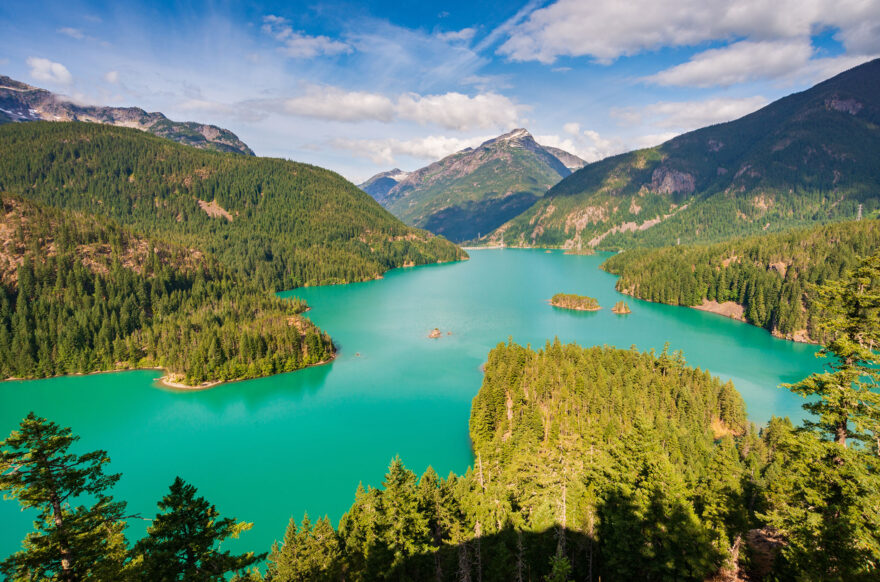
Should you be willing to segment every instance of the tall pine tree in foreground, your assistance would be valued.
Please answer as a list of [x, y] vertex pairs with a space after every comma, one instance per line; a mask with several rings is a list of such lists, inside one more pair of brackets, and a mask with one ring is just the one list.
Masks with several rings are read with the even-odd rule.
[[265, 554], [255, 555], [251, 552], [241, 555], [235, 555], [219, 549], [220, 543], [228, 538], [237, 538], [242, 532], [251, 528], [252, 524], [228, 518], [220, 518], [219, 513], [205, 498], [196, 496], [197, 489], [177, 477], [170, 487], [169, 493], [158, 502], [160, 511], [147, 533], [147, 537], [139, 541], [134, 552], [140, 562], [136, 567], [142, 580], [152, 582], [206, 582], [223, 581], [229, 573], [240, 572], [265, 557]]
[[[77, 582], [83, 580], [111, 580], [120, 578], [126, 556], [123, 515], [125, 503], [113, 501], [107, 492], [119, 479], [120, 474], [105, 474], [104, 467], [110, 460], [103, 449], [78, 456], [68, 451], [79, 438], [71, 434], [71, 430], [39, 417], [32, 412], [21, 423], [20, 428], [0, 443], [0, 489], [19, 501], [23, 508], [36, 509], [39, 513], [32, 532], [24, 540], [23, 549], [0, 563], [0, 571], [11, 580], [59, 580], [65, 582]], [[82, 496], [88, 496], [97, 500], [90, 506], [70, 506]]]
[[825, 283], [815, 289], [822, 316], [820, 325], [829, 340], [818, 355], [831, 358], [830, 371], [818, 373], [788, 387], [793, 391], [811, 399], [803, 408], [818, 416], [817, 420], [806, 420], [804, 430], [794, 430], [785, 422], [771, 422], [766, 438], [771, 445], [772, 458], [764, 473], [766, 509], [761, 517], [785, 538], [778, 571], [783, 577], [842, 581], [875, 580], [880, 576], [880, 450], [872, 442], [880, 437], [880, 394], [877, 387], [880, 340], [880, 253], [863, 260], [840, 280]]

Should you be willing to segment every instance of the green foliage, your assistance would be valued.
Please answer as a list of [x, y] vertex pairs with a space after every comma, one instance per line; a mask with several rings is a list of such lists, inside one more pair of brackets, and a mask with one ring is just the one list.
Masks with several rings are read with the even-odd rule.
[[556, 293], [551, 299], [551, 304], [555, 307], [576, 310], [594, 311], [600, 309], [598, 302], [594, 297], [584, 296], [574, 294]]
[[676, 305], [700, 305], [703, 301], [734, 302], [743, 306], [746, 321], [786, 337], [807, 337], [820, 342], [828, 335], [817, 325], [820, 308], [810, 292], [812, 286], [835, 280], [857, 265], [861, 256], [874, 253], [880, 246], [880, 223], [875, 220], [863, 220], [737, 240], [705, 246], [685, 245], [653, 249], [634, 249], [610, 257], [603, 265], [603, 269], [620, 276], [616, 286], [619, 290], [647, 300]]
[[233, 380], [295, 370], [330, 358], [335, 350], [329, 337], [297, 313], [306, 307], [300, 302], [283, 300], [264, 292], [252, 283], [230, 274], [226, 268], [199, 252], [135, 236], [108, 220], [45, 208], [8, 195], [2, 199], [3, 216], [0, 221], [13, 235], [6, 252], [12, 249], [11, 267], [0, 278], [0, 373], [5, 377], [34, 377], [149, 366], [163, 367], [185, 384], [196, 385], [207, 380]]
[[147, 531], [147, 536], [137, 543], [133, 551], [138, 560], [137, 567], [139, 578], [150, 582], [204, 582], [225, 580], [228, 573], [240, 572], [266, 556], [250, 553], [235, 556], [228, 551], [219, 551], [219, 544], [227, 538], [237, 538], [241, 532], [248, 530], [253, 525], [228, 518], [220, 518], [216, 508], [203, 498], [196, 496], [196, 488], [177, 477], [170, 487], [170, 492], [157, 503], [160, 511]]
[[319, 519], [313, 527], [306, 513], [299, 528], [291, 517], [281, 548], [275, 543], [269, 555], [266, 582], [320, 582], [338, 580], [341, 575], [341, 544], [328, 518]]
[[[282, 160], [218, 153], [190, 148], [130, 129], [83, 123], [32, 122], [0, 127], [0, 189], [43, 204], [109, 218], [133, 232], [211, 254], [231, 273], [244, 276], [259, 287], [277, 290], [301, 286], [367, 280], [407, 263], [422, 264], [460, 259], [464, 253], [448, 241], [403, 225], [360, 190], [336, 174], [317, 167]], [[211, 217], [199, 203], [219, 206]], [[218, 211], [227, 211], [230, 219], [224, 218]]]
[[814, 432], [793, 430], [791, 424], [772, 422], [765, 438], [773, 444], [771, 461], [764, 471], [765, 486], [762, 491], [764, 510], [760, 517], [784, 537], [785, 542], [781, 548], [777, 568], [783, 579], [843, 581], [876, 580], [880, 569], [880, 479], [877, 456], [862, 451], [844, 448], [836, 443], [823, 440]]
[[677, 243], [710, 243], [738, 237], [855, 218], [860, 208], [866, 216], [880, 208], [880, 173], [875, 162], [880, 151], [880, 61], [873, 60], [803, 92], [785, 97], [741, 119], [696, 130], [672, 139], [659, 146], [618, 155], [588, 165], [560, 182], [532, 207], [503, 226], [505, 243], [524, 246], [560, 246], [598, 239], [599, 250], [664, 246]]
[[[0, 445], [0, 489], [19, 502], [23, 508], [33, 508], [39, 512], [34, 529], [24, 540], [24, 548], [0, 563], [0, 570], [11, 580], [45, 579], [72, 582], [80, 580], [109, 580], [118, 578], [122, 571], [125, 557], [124, 524], [122, 520], [125, 504], [113, 501], [107, 492], [120, 478], [120, 474], [104, 474], [104, 465], [109, 462], [106, 451], [99, 450], [78, 456], [68, 451], [78, 439], [70, 431], [31, 413], [21, 422], [20, 429], [12, 432]], [[71, 506], [84, 495], [95, 501], [91, 506]]]

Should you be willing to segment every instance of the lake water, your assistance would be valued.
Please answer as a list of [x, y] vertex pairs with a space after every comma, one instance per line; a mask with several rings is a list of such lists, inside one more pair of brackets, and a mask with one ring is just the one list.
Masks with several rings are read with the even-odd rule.
[[[469, 407], [481, 383], [480, 367], [491, 347], [508, 339], [538, 347], [557, 336], [564, 342], [661, 350], [667, 340], [673, 350], [683, 350], [688, 363], [733, 381], [746, 400], [750, 419], [761, 424], [774, 415], [801, 418], [801, 399], [778, 387], [820, 369], [814, 347], [775, 339], [762, 329], [697, 310], [646, 303], [615, 292], [615, 277], [597, 269], [607, 255], [569, 256], [557, 251], [503, 249], [471, 251], [471, 260], [461, 263], [395, 270], [382, 280], [342, 286], [310, 288], [282, 294], [304, 297], [313, 308], [307, 315], [331, 334], [340, 349], [337, 359], [328, 365], [258, 380], [228, 384], [205, 391], [179, 392], [156, 387], [157, 371], [138, 371], [0, 384], [0, 438], [4, 438], [30, 410], [70, 428], [81, 437], [79, 452], [102, 448], [110, 452], [112, 471], [124, 473], [113, 494], [129, 503], [129, 510], [150, 517], [176, 474], [193, 484], [225, 515], [256, 523], [253, 529], [224, 548], [267, 551], [273, 540], [282, 538], [289, 517], [329, 515], [334, 524], [351, 504], [358, 482], [379, 486], [391, 457], [399, 454], [408, 467], [420, 473], [430, 464], [441, 474], [464, 472], [472, 460], [468, 436]], [[14, 552], [31, 526], [32, 514], [20, 512], [16, 501], [0, 501], [0, 558]], [[547, 303], [557, 291], [595, 296], [604, 309], [589, 313], [558, 310]], [[627, 300], [633, 312], [622, 317], [609, 309], [619, 299]], [[130, 527], [130, 539], [141, 536], [145, 526], [141, 520]], [[426, 337], [435, 326], [445, 334], [436, 340]]]

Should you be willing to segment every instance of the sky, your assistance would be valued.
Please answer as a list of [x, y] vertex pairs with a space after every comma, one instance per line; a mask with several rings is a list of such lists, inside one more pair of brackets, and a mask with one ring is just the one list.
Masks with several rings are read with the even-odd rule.
[[771, 102], [880, 55], [880, 0], [611, 0], [396, 2], [167, 2], [5, 0], [0, 5], [0, 74], [64, 95], [78, 103], [137, 107], [165, 113], [170, 119], [214, 124], [232, 130], [260, 156], [281, 157], [331, 168], [358, 184], [377, 172], [398, 168], [411, 171], [449, 154], [518, 127], [526, 127], [541, 144], [560, 147], [591, 161], [632, 149], [656, 145], [684, 131], [741, 117]]

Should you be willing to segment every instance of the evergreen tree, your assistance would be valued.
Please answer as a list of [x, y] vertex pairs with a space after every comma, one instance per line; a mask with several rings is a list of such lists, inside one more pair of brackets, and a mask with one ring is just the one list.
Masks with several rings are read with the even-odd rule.
[[264, 558], [265, 554], [255, 555], [251, 552], [241, 555], [235, 555], [219, 549], [220, 543], [229, 537], [236, 538], [253, 525], [248, 523], [220, 517], [215, 507], [202, 497], [196, 497], [196, 488], [177, 477], [170, 487], [170, 492], [157, 503], [160, 510], [147, 532], [147, 536], [136, 544], [134, 553], [142, 559], [139, 569], [141, 580], [153, 582], [218, 582], [224, 580], [228, 573], [241, 572], [247, 567]]
[[860, 265], [840, 280], [830, 281], [817, 288], [817, 303], [823, 315], [818, 327], [831, 339], [820, 351], [819, 355], [831, 358], [830, 371], [813, 375], [787, 388], [806, 397], [818, 396], [818, 400], [805, 404], [804, 408], [818, 416], [818, 421], [807, 421], [807, 426], [813, 426], [830, 435], [840, 446], [847, 446], [847, 437], [865, 441], [872, 435], [877, 439], [877, 452], [880, 456], [880, 393], [877, 389], [880, 375], [876, 368], [880, 361], [876, 351], [880, 346], [880, 252], [863, 260]]
[[[124, 560], [123, 515], [125, 504], [113, 501], [107, 492], [119, 479], [119, 474], [105, 474], [104, 465], [110, 462], [106, 452], [101, 450], [79, 455], [69, 452], [70, 447], [80, 438], [72, 435], [70, 428], [63, 428], [31, 412], [0, 446], [0, 489], [19, 501], [23, 508], [33, 508], [39, 512], [34, 531], [24, 541], [25, 548], [6, 559], [0, 566], [0, 571], [14, 579], [55, 579], [65, 582], [73, 582], [91, 579], [112, 579], [120, 574]], [[92, 506], [70, 506], [83, 494], [96, 499]]]

